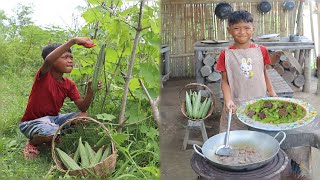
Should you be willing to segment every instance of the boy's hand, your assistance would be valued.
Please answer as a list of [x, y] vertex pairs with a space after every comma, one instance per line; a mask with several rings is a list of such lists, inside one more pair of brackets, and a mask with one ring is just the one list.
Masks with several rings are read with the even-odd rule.
[[[235, 107], [236, 107], [233, 101], [231, 100], [227, 101], [225, 103], [225, 108], [227, 113], [231, 110], [233, 115], [235, 112]], [[230, 108], [231, 106], [231, 109]]]
[[95, 45], [94, 43], [90, 38], [86, 37], [75, 37], [74, 39], [73, 37], [74, 44], [82, 45], [88, 48], [94, 47]]
[[[88, 83], [87, 93], [94, 93], [92, 87], [91, 88], [92, 82], [93, 81], [89, 80]], [[98, 83], [98, 90], [101, 90], [102, 88], [102, 83], [100, 80]]]
[[268, 91], [268, 95], [272, 97], [278, 97], [278, 96], [274, 90], [269, 91], [271, 92]]

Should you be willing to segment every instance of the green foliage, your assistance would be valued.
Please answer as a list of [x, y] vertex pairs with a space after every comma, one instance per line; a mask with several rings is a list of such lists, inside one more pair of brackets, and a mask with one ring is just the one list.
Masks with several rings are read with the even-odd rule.
[[[127, 75], [129, 60], [134, 46], [133, 41], [135, 36], [138, 19], [139, 2], [126, 2], [118, 0], [88, 0], [89, 5], [81, 15], [87, 22], [79, 31], [73, 30], [65, 30], [58, 27], [42, 28], [34, 25], [28, 18], [32, 12], [32, 8], [22, 7], [18, 10], [15, 17], [5, 17], [0, 11], [0, 16], [3, 20], [0, 24], [0, 77], [1, 81], [0, 88], [0, 130], [1, 134], [0, 145], [0, 178], [19, 177], [26, 179], [61, 178], [69, 178], [70, 176], [64, 175], [57, 171], [52, 171], [51, 168], [54, 164], [51, 157], [50, 149], [45, 150], [37, 160], [28, 162], [23, 159], [22, 152], [26, 139], [18, 129], [17, 124], [24, 112], [33, 81], [34, 75], [43, 62], [41, 55], [42, 48], [50, 43], [57, 42], [62, 43], [74, 36], [88, 36], [92, 38], [98, 47], [102, 44], [107, 44], [106, 53], [106, 60], [100, 80], [103, 82], [103, 89], [95, 94], [93, 103], [88, 111], [91, 117], [95, 117], [105, 124], [113, 134], [112, 136], [117, 145], [118, 155], [116, 169], [109, 179], [159, 179], [159, 133], [153, 118], [151, 108], [146, 96], [137, 79], [141, 79], [153, 99], [159, 96], [159, 89], [160, 75], [159, 71], [160, 55], [159, 49], [160, 41], [159, 34], [160, 30], [159, 11], [159, 5], [151, 2], [145, 5], [143, 10], [142, 29], [137, 48], [132, 77], [131, 78], [125, 116], [127, 120], [125, 126], [121, 132], [117, 132], [118, 116], [120, 111], [125, 81], [122, 73]], [[75, 81], [81, 94], [84, 95], [87, 87], [83, 84], [92, 78], [93, 69], [99, 52], [97, 48], [85, 49], [81, 46], [74, 45], [72, 49], [75, 63], [72, 73], [65, 75]], [[65, 100], [61, 113], [77, 111], [76, 105], [69, 100]], [[66, 142], [72, 145], [73, 135], [65, 134]], [[86, 131], [88, 137], [96, 136], [90, 131]]]

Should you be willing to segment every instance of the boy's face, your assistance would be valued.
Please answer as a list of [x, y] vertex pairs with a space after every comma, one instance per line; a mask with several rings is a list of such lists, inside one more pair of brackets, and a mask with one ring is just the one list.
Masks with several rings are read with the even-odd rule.
[[64, 73], [70, 73], [72, 71], [73, 67], [73, 57], [71, 53], [70, 52], [66, 52], [60, 57], [59, 58], [53, 65], [53, 66], [57, 72]]
[[240, 44], [244, 44], [248, 42], [249, 42], [250, 39], [255, 29], [252, 24], [252, 23], [245, 22], [241, 21], [241, 22], [228, 26], [228, 30], [229, 34], [231, 34], [234, 39], [235, 42]]

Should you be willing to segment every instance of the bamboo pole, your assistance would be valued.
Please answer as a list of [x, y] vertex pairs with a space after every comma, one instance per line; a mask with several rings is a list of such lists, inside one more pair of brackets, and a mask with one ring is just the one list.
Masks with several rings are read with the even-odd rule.
[[[310, 17], [311, 33], [312, 41], [315, 42], [314, 30], [313, 19], [313, 8], [311, 0], [309, 0], [309, 9]], [[314, 59], [316, 59], [316, 48], [314, 48], [314, 52], [312, 58], [313, 56], [311, 63], [312, 63], [316, 64], [315, 63]]]
[[304, 1], [301, 1], [300, 0], [298, 9], [297, 22], [296, 35], [303, 35], [303, 11]]
[[304, 69], [305, 83], [303, 87], [303, 92], [309, 93], [310, 92], [311, 76], [310, 61], [310, 51], [312, 50], [306, 50], [305, 54], [306, 52], [305, 60]]
[[[320, 52], [320, 0], [317, 0], [316, 4], [317, 2], [317, 11], [318, 25], [318, 49]], [[318, 54], [320, 54], [319, 51]]]
[[[317, 10], [318, 26], [318, 49], [320, 52], [320, 0], [318, 0], [316, 1], [317, 5]], [[317, 69], [317, 78], [318, 76], [317, 89], [316, 94], [319, 95], [320, 95], [320, 71], [318, 66]], [[320, 53], [318, 51], [318, 57]]]
[[320, 56], [319, 56], [316, 61], [317, 63], [317, 79], [318, 77], [317, 87], [316, 94], [319, 95], [320, 95], [320, 69], [319, 71], [320, 67]]

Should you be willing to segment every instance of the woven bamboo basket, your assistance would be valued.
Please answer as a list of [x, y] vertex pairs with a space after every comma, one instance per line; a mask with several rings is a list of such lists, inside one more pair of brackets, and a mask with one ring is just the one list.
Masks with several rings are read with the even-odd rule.
[[[180, 103], [181, 107], [181, 111], [184, 116], [190, 120], [197, 121], [205, 120], [206, 119], [214, 112], [216, 99], [213, 93], [210, 89], [210, 88], [203, 84], [195, 83], [190, 83], [185, 86], [180, 90], [179, 95]], [[211, 98], [211, 104], [210, 109], [209, 109], [207, 114], [204, 118], [198, 119], [194, 119], [189, 117], [186, 112], [186, 107], [185, 92], [188, 91], [189, 93], [190, 89], [192, 92], [195, 91], [197, 92], [201, 90], [207, 95], [208, 98]], [[202, 100], [201, 100], [202, 102], [204, 98], [207, 98], [204, 96], [202, 96]]]
[[112, 153], [105, 159], [101, 161], [93, 167], [80, 169], [78, 170], [67, 170], [67, 169], [64, 165], [59, 159], [56, 154], [55, 147], [55, 141], [59, 133], [65, 126], [69, 126], [73, 121], [76, 121], [81, 122], [74, 126], [78, 126], [80, 124], [96, 123], [97, 124], [103, 129], [111, 139], [111, 135], [109, 130], [101, 123], [100, 122], [89, 117], [77, 117], [79, 118], [74, 118], [69, 120], [69, 121], [62, 124], [54, 135], [52, 141], [51, 151], [52, 153], [52, 157], [56, 165], [56, 168], [60, 171], [67, 174], [75, 176], [83, 176], [85, 177], [89, 175], [94, 175], [100, 177], [106, 177], [111, 173], [114, 171], [116, 164], [116, 159], [117, 155], [116, 148], [114, 142], [111, 141], [111, 145]]

